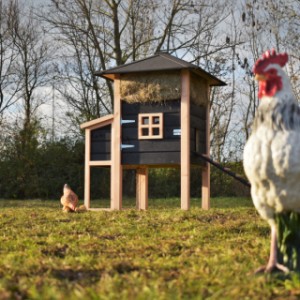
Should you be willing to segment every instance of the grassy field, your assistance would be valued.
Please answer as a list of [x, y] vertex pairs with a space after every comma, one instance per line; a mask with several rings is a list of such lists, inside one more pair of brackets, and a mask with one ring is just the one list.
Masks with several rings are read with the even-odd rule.
[[253, 207], [250, 199], [217, 198], [212, 200], [212, 209], [205, 211], [201, 210], [199, 202], [193, 199], [191, 211], [180, 211], [179, 199], [168, 199], [150, 200], [148, 211], [137, 211], [132, 208], [134, 204], [131, 200], [126, 200], [125, 205], [128, 209], [118, 212], [89, 212], [78, 214], [65, 214], [61, 212], [58, 201], [0, 201], [0, 299], [173, 299], [300, 299], [300, 275], [292, 274], [287, 277], [259, 275], [253, 275], [253, 271], [267, 260], [269, 248], [269, 229], [267, 224], [260, 219]]

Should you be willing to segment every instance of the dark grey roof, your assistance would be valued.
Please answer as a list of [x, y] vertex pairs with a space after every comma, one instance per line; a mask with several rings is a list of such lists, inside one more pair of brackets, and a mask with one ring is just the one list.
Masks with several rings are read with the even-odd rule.
[[93, 74], [100, 76], [104, 78], [112, 79], [111, 75], [122, 74], [143, 72], [166, 71], [172, 71], [186, 69], [190, 70], [197, 75], [206, 79], [210, 85], [221, 86], [227, 84], [225, 83], [209, 73], [199, 67], [195, 65], [178, 58], [166, 53], [158, 53], [153, 56], [143, 59], [119, 66], [103, 71], [98, 71]]

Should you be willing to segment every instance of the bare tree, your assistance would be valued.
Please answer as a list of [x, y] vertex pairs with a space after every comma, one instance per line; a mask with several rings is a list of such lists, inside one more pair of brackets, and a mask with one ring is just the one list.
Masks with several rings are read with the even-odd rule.
[[234, 150], [230, 149], [235, 135], [234, 116], [236, 108], [238, 103], [236, 95], [236, 70], [235, 59], [237, 48], [245, 43], [241, 36], [241, 32], [237, 24], [234, 6], [234, 2], [228, 2], [218, 1], [215, 5], [211, 6], [207, 5], [200, 7], [201, 18], [197, 28], [199, 35], [192, 51], [195, 60], [193, 61], [211, 73], [227, 82], [228, 86], [220, 88], [212, 88], [210, 100], [210, 117], [211, 135], [210, 139], [211, 147], [211, 154], [213, 158], [219, 161], [229, 160], [235, 158]]
[[99, 28], [104, 27], [104, 20], [95, 12], [95, 8], [92, 0], [86, 1], [81, 0], [69, 1], [65, 1], [51, 0], [50, 15], [48, 11], [40, 13], [40, 17], [48, 23], [50, 34], [54, 35], [56, 41], [59, 45], [60, 50], [57, 57], [57, 63], [55, 79], [56, 82], [55, 87], [68, 104], [70, 110], [68, 114], [77, 124], [83, 121], [89, 120], [111, 112], [112, 86], [111, 82], [102, 83], [98, 77], [93, 76], [94, 72], [99, 69], [105, 69], [105, 65], [108, 60], [105, 47], [102, 47], [99, 38]]
[[43, 131], [40, 124], [40, 117], [37, 113], [38, 108], [42, 104], [44, 100], [40, 89], [50, 85], [51, 73], [51, 63], [50, 47], [45, 35], [34, 16], [30, 7], [24, 7], [17, 1], [11, 0], [6, 12], [6, 33], [9, 38], [9, 49], [14, 55], [10, 61], [8, 74], [12, 76], [10, 82], [10, 88], [15, 92], [13, 97], [14, 105], [13, 112], [10, 116], [16, 117], [5, 124], [5, 135], [1, 136], [0, 145], [1, 154], [7, 162], [6, 166], [9, 179], [7, 183], [11, 185], [17, 196], [23, 198], [39, 194], [39, 177], [37, 165], [38, 159], [38, 152]]
[[299, 37], [300, 9], [299, 5], [292, 1], [286, 1], [282, 6], [279, 0], [272, 0], [263, 2], [252, 0], [247, 0], [239, 13], [242, 21], [239, 26], [243, 29], [244, 39], [247, 41], [244, 46], [238, 49], [236, 58], [241, 76], [238, 85], [238, 93], [241, 99], [239, 104], [240, 108], [241, 122], [246, 140], [250, 133], [251, 126], [258, 104], [257, 91], [257, 87], [253, 77], [252, 69], [255, 62], [262, 53], [268, 49], [273, 48], [280, 52], [287, 51], [290, 57], [289, 67], [287, 70], [291, 78], [295, 93], [299, 96], [299, 92], [300, 82], [297, 74], [300, 70], [299, 57], [299, 51], [300, 41]]
[[17, 1], [15, 2], [11, 10], [10, 23], [9, 25], [13, 43], [18, 55], [12, 67], [16, 75], [17, 79], [22, 85], [20, 96], [22, 97], [22, 106], [24, 110], [24, 125], [29, 124], [35, 113], [42, 101], [37, 95], [37, 89], [48, 85], [51, 73], [50, 64], [50, 47], [43, 34], [39, 31], [39, 27], [35, 20], [34, 20], [32, 11], [31, 10], [25, 20], [22, 15]]
[[18, 1], [11, 1], [8, 11], [7, 24], [12, 47], [15, 52], [15, 56], [10, 67], [10, 72], [14, 75], [14, 79], [18, 86], [14, 88], [15, 92], [19, 86], [19, 88], [15, 95], [18, 100], [16, 110], [20, 108], [20, 112], [14, 123], [11, 139], [12, 151], [15, 151], [15, 158], [17, 161], [18, 182], [21, 188], [24, 192], [27, 186], [31, 185], [29, 178], [36, 176], [33, 162], [35, 153], [38, 147], [41, 130], [39, 119], [36, 113], [38, 108], [43, 101], [40, 95], [39, 89], [48, 85], [51, 78], [51, 72], [50, 47], [46, 39], [36, 21], [33, 17], [32, 10], [21, 7]]
[[[51, 0], [51, 9], [44, 14], [40, 13], [41, 17], [48, 22], [50, 29], [61, 46], [61, 51], [58, 64], [59, 71], [56, 76], [62, 84], [59, 89], [64, 98], [73, 110], [73, 118], [79, 122], [91, 119], [110, 112], [112, 108], [112, 102], [113, 92], [111, 82], [101, 80], [93, 75], [94, 71], [101, 70], [126, 63], [152, 55], [158, 51], [165, 50], [170, 53], [174, 53], [181, 57], [186, 57], [194, 61], [207, 58], [210, 53], [217, 53], [226, 47], [231, 48], [224, 42], [213, 45], [209, 48], [202, 42], [202, 38], [207, 36], [225, 17], [225, 2], [220, 0], [218, 5], [207, 5], [205, 1], [200, 1], [180, 0], [169, 1], [147, 0], [69, 0], [63, 1]], [[201, 46], [201, 53], [196, 58], [191, 49]]]
[[14, 71], [13, 67], [15, 62], [17, 58], [18, 53], [16, 47], [13, 42], [9, 25], [11, 22], [13, 5], [13, 1], [8, 2], [0, 0], [0, 116], [2, 116], [5, 110], [6, 110], [17, 102], [19, 97], [18, 96], [22, 86], [20, 81], [18, 80], [17, 75]]

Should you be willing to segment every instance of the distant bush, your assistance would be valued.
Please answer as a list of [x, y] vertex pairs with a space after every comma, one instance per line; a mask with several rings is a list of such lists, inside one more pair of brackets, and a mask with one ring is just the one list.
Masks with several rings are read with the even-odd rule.
[[[63, 138], [57, 141], [46, 141], [36, 138], [34, 134], [27, 142], [26, 147], [22, 144], [22, 132], [19, 132], [8, 141], [5, 149], [1, 151], [0, 166], [0, 198], [23, 199], [37, 198], [46, 199], [59, 199], [62, 193], [62, 188], [64, 183], [68, 183], [82, 200], [84, 195], [84, 142], [80, 139]], [[180, 197], [180, 168], [165, 168], [153, 169], [149, 168], [149, 197], [154, 198]], [[249, 196], [249, 189], [227, 175], [212, 167], [211, 170], [211, 194], [213, 197], [220, 196]], [[110, 168], [103, 168], [93, 167], [91, 170], [91, 198], [110, 198]], [[124, 170], [123, 183], [123, 196], [135, 197], [135, 170]], [[191, 197], [201, 197], [201, 168], [191, 168]], [[243, 175], [242, 162], [237, 163], [230, 163], [225, 166], [233, 171]]]

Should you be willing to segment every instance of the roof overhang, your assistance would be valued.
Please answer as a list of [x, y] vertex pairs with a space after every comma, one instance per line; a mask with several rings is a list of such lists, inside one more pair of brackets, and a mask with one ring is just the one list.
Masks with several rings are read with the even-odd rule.
[[109, 115], [104, 116], [81, 124], [80, 127], [82, 129], [88, 129], [92, 130], [98, 128], [111, 124], [113, 122], [114, 116], [113, 114], [109, 114]]
[[204, 78], [210, 86], [224, 86], [227, 84], [221, 80], [197, 66], [175, 57], [165, 53], [160, 53], [151, 57], [119, 66], [107, 70], [99, 71], [95, 71], [94, 75], [113, 81], [120, 75], [125, 74], [141, 73], [158, 72], [168, 72], [185, 70], [189, 70], [195, 74], [196, 76]]

